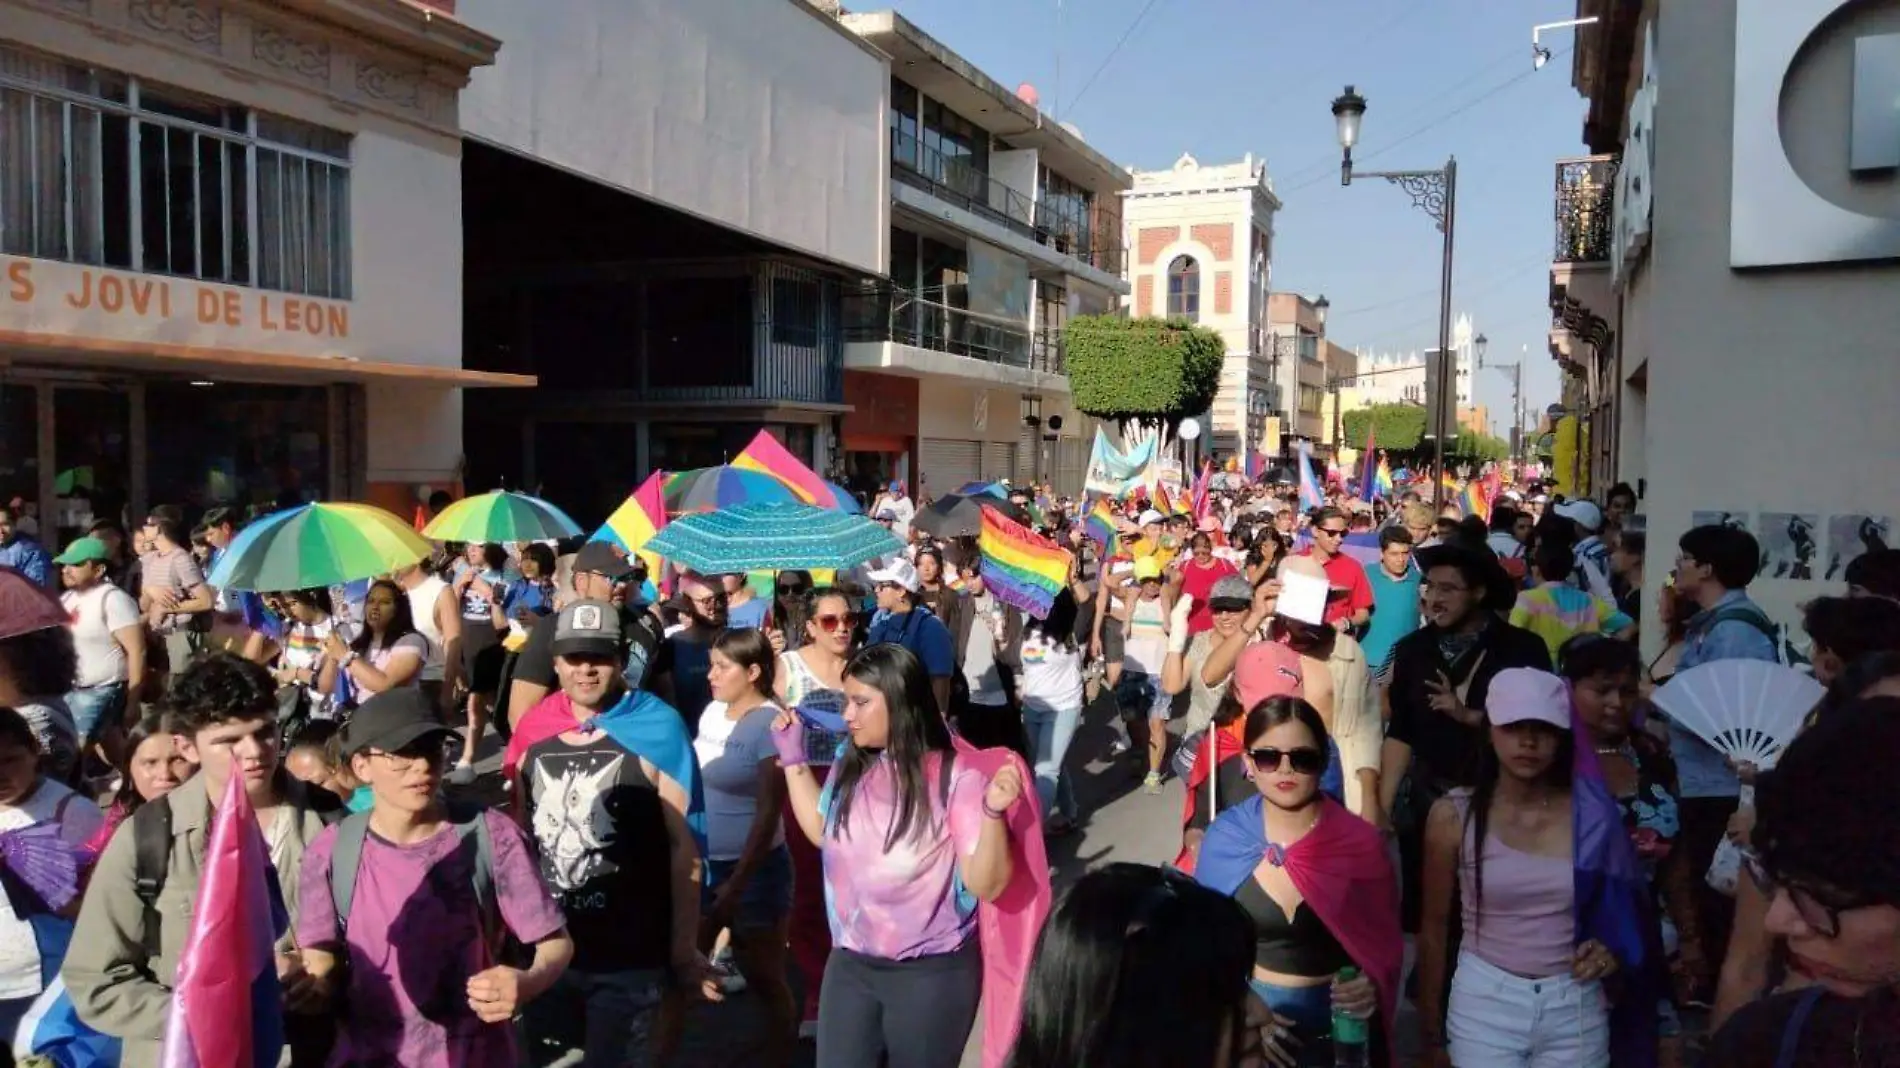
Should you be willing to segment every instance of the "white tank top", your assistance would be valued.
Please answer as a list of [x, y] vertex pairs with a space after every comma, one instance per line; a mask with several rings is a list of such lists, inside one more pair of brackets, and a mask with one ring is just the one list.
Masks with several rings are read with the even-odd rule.
[[432, 575], [407, 592], [416, 629], [428, 642], [429, 652], [420, 676], [422, 681], [442, 681], [444, 677], [444, 663], [445, 643], [436, 615], [436, 608], [440, 595], [447, 587], [447, 583], [439, 577]]

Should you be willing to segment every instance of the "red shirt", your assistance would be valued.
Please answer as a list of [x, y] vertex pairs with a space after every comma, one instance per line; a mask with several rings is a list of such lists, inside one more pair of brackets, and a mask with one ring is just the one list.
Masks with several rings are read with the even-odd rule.
[[1193, 598], [1194, 607], [1188, 618], [1189, 635], [1195, 635], [1211, 629], [1212, 623], [1208, 599], [1213, 587], [1221, 578], [1238, 573], [1232, 563], [1214, 557], [1205, 568], [1196, 563], [1192, 557], [1187, 557], [1181, 565], [1181, 593]]
[[[1330, 592], [1324, 615], [1324, 621], [1329, 624], [1351, 619], [1363, 610], [1370, 610], [1374, 603], [1372, 591], [1362, 564], [1342, 553], [1324, 562], [1323, 569], [1327, 576]], [[1311, 549], [1300, 555], [1315, 556]], [[1337, 592], [1343, 589], [1348, 592], [1343, 597]]]

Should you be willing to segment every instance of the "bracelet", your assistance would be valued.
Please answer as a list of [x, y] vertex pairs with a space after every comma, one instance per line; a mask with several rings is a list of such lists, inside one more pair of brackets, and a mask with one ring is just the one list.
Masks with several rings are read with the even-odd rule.
[[993, 809], [985, 798], [981, 803], [984, 814], [991, 819], [1000, 820], [1006, 819], [1008, 812], [1007, 808], [1000, 810]]

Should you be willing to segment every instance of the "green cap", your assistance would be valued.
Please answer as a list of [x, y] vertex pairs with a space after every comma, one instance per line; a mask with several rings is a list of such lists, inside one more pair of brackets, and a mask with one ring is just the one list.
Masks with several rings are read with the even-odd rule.
[[72, 541], [62, 553], [54, 559], [55, 563], [62, 565], [76, 565], [89, 562], [108, 560], [110, 555], [108, 548], [102, 540], [95, 537], [87, 536]]

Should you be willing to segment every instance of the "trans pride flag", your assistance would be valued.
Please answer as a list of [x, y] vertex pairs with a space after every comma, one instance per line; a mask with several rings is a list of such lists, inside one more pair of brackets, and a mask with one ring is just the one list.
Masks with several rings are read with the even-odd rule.
[[240, 775], [232, 775], [214, 815], [189, 931], [179, 962], [161, 1060], [162, 1068], [275, 1068], [284, 1044], [282, 997], [275, 965], [274, 942], [289, 923], [257, 820]]
[[1299, 456], [1298, 489], [1301, 507], [1305, 509], [1319, 508], [1324, 505], [1324, 497], [1314, 470], [1312, 457], [1309, 443], [1303, 440], [1299, 444]]

